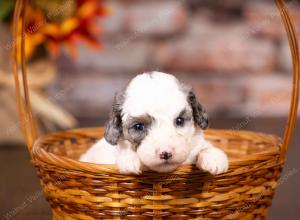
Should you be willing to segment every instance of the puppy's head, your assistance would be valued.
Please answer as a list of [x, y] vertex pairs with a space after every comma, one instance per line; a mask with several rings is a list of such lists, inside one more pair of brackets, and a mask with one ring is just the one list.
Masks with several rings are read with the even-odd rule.
[[142, 163], [150, 169], [159, 172], [169, 172], [175, 169], [186, 160], [192, 148], [191, 141], [196, 129], [206, 129], [208, 126], [208, 119], [205, 112], [190, 88], [182, 84], [173, 76], [168, 74], [157, 72], [140, 74], [131, 81], [124, 93], [117, 93], [114, 102], [110, 118], [106, 126], [105, 138], [110, 144], [115, 145], [124, 141], [128, 141], [137, 153]]

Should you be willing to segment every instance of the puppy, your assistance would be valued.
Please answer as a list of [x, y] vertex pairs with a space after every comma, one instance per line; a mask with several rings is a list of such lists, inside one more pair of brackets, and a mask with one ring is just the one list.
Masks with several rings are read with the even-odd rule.
[[226, 172], [228, 168], [228, 159], [225, 153], [221, 150], [213, 146], [210, 142], [206, 141], [202, 131], [208, 127], [208, 119], [207, 115], [195, 96], [191, 88], [181, 83], [172, 75], [160, 72], [143, 73], [135, 77], [129, 84], [123, 93], [116, 93], [110, 118], [106, 126], [104, 138], [91, 147], [86, 153], [81, 156], [80, 160], [86, 162], [90, 162], [102, 164], [116, 164], [122, 174], [139, 174], [145, 170], [151, 170], [159, 172], [170, 172], [175, 170], [179, 166], [183, 164], [195, 164], [200, 169], [208, 172], [214, 175]]

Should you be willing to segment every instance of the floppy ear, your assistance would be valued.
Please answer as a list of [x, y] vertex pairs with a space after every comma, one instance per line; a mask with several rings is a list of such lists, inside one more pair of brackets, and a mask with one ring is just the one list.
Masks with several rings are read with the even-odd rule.
[[201, 128], [202, 129], [207, 129], [209, 124], [208, 122], [208, 118], [207, 114], [200, 103], [198, 102], [194, 93], [191, 89], [188, 93], [188, 101], [192, 109], [193, 113], [193, 117], [195, 124]]
[[124, 100], [124, 96], [123, 93], [116, 93], [115, 95], [111, 113], [110, 112], [110, 117], [108, 122], [106, 123], [104, 137], [107, 142], [113, 145], [116, 145], [118, 141], [122, 134], [122, 116], [121, 116], [123, 100]]

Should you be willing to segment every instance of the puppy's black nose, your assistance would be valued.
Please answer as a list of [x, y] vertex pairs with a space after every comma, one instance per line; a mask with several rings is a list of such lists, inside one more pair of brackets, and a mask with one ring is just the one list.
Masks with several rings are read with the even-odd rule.
[[165, 160], [167, 160], [171, 158], [172, 157], [172, 153], [164, 151], [164, 153], [163, 151], [160, 155], [160, 159]]

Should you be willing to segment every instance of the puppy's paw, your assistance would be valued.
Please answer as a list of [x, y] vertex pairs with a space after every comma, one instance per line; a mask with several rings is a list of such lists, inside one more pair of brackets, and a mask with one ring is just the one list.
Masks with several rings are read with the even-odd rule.
[[206, 171], [213, 175], [216, 175], [227, 172], [229, 164], [227, 155], [221, 150], [217, 148], [213, 147], [202, 150], [202, 151], [199, 152], [198, 158], [196, 164], [196, 166], [200, 169], [204, 171]]
[[138, 155], [128, 155], [125, 157], [119, 157], [118, 161], [117, 162], [118, 167], [121, 174], [140, 174], [142, 171], [142, 167], [140, 159], [136, 156]]

